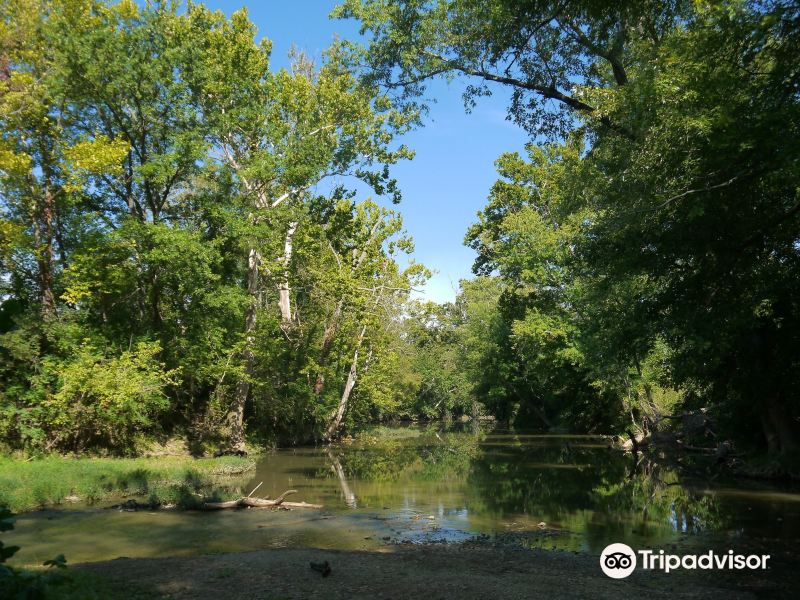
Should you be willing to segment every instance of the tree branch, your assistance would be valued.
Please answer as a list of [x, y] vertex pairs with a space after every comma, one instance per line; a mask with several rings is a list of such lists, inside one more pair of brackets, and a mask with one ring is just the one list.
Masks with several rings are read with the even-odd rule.
[[617, 52], [613, 51], [605, 50], [596, 44], [570, 19], [566, 19], [566, 23], [574, 38], [583, 46], [594, 54], [604, 59], [611, 65], [616, 83], [621, 86], [627, 84], [628, 80], [626, 72]]
[[578, 111], [590, 113], [596, 110], [594, 107], [565, 94], [557, 89], [553, 86], [543, 86], [538, 84], [527, 82], [511, 77], [499, 75], [482, 70], [473, 69], [456, 65], [453, 65], [452, 68], [467, 75], [480, 77], [486, 80], [508, 85], [535, 92], [546, 98], [556, 100]]

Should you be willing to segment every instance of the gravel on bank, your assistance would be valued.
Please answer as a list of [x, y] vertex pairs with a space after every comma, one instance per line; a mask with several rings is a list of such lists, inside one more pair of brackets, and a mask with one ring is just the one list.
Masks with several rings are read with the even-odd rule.
[[[675, 572], [668, 574], [636, 571], [625, 580], [608, 579], [600, 570], [597, 557], [566, 552], [446, 544], [442, 545], [405, 545], [388, 547], [382, 552], [362, 552], [288, 548], [190, 557], [122, 559], [81, 565], [75, 567], [106, 579], [112, 587], [124, 590], [126, 585], [134, 582], [157, 598], [209, 600], [228, 599], [264, 600], [317, 598], [340, 599], [368, 598], [373, 599], [510, 599], [545, 598], [552, 600], [579, 598], [643, 598], [649, 600], [672, 598], [732, 599], [780, 596], [780, 590], [772, 588], [767, 580], [748, 580], [746, 584], [719, 576], [715, 579]], [[309, 564], [326, 562], [330, 565], [331, 575], [324, 577]]]

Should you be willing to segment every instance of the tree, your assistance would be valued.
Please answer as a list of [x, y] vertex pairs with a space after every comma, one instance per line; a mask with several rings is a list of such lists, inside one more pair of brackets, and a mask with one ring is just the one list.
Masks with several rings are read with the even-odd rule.
[[[479, 83], [466, 88], [468, 106], [495, 84], [512, 86], [510, 117], [533, 134], [549, 137], [550, 147], [529, 150], [529, 165], [515, 157], [502, 157], [498, 166], [506, 181], [497, 184], [478, 224], [468, 233], [468, 243], [479, 252], [476, 273], [498, 273], [522, 305], [509, 319], [527, 364], [540, 352], [542, 372], [553, 372], [551, 360], [560, 356], [585, 371], [565, 389], [590, 384], [627, 401], [616, 406], [645, 409], [630, 400], [643, 394], [647, 405], [653, 405], [653, 384], [669, 386], [684, 393], [684, 408], [709, 408], [727, 431], [745, 443], [755, 442], [749, 423], [761, 421], [763, 443], [772, 453], [789, 453], [796, 447], [799, 408], [796, 387], [798, 218], [796, 163], [798, 21], [797, 6], [783, 1], [694, 3], [420, 2], [383, 3], [369, 0], [350, 0], [337, 9], [336, 16], [357, 18], [373, 36], [367, 50], [352, 50], [373, 72], [366, 74], [411, 103], [419, 100], [430, 77], [464, 75]], [[553, 390], [558, 383], [545, 380], [541, 388]]]
[[[288, 333], [295, 319], [291, 307], [290, 267], [294, 249], [294, 243], [308, 191], [327, 177], [357, 176], [380, 193], [396, 193], [394, 181], [389, 178], [388, 165], [411, 155], [404, 147], [388, 149], [394, 133], [406, 127], [409, 117], [393, 109], [374, 87], [361, 84], [342, 64], [340, 48], [333, 46], [319, 70], [302, 56], [297, 56], [290, 71], [269, 72], [269, 42], [255, 43], [253, 27], [242, 10], [229, 21], [201, 7], [192, 5], [186, 25], [185, 70], [195, 101], [209, 123], [208, 137], [213, 141], [221, 165], [230, 172], [240, 192], [251, 204], [249, 219], [253, 238], [247, 250], [248, 269], [247, 284], [250, 301], [245, 320], [244, 371], [235, 394], [232, 418], [234, 448], [242, 449], [244, 412], [254, 368], [253, 335], [263, 295], [260, 279], [262, 272], [277, 283], [282, 325]], [[264, 235], [270, 235], [276, 226], [282, 231], [278, 273], [264, 261]]]
[[598, 212], [582, 251], [589, 277], [584, 288], [593, 313], [609, 324], [612, 333], [621, 329], [606, 300], [622, 290], [635, 291], [635, 303], [628, 302], [630, 315], [636, 322], [645, 324], [632, 340], [635, 346], [661, 338], [670, 349], [670, 379], [692, 392], [694, 406], [706, 406], [742, 441], [755, 442], [751, 422], [760, 422], [767, 447], [773, 453], [790, 453], [797, 445], [799, 407], [795, 378], [797, 305], [796, 292], [800, 214], [796, 162], [799, 150], [793, 131], [798, 127], [798, 72], [796, 64], [798, 7], [779, 2], [759, 6], [743, 3], [698, 7], [687, 26], [673, 29], [653, 51], [648, 66], [628, 89], [610, 98], [608, 112], [615, 120], [639, 114], [637, 142], [623, 144], [610, 139], [594, 147], [591, 164], [610, 177], [587, 180], [587, 192]]
[[624, 124], [614, 122], [581, 92], [582, 88], [616, 89], [630, 82], [630, 66], [637, 40], [645, 39], [654, 44], [689, 13], [689, 3], [679, 1], [664, 3], [638, 2], [571, 2], [490, 0], [407, 1], [387, 3], [376, 0], [345, 0], [332, 14], [337, 17], [359, 19], [362, 33], [372, 32], [373, 38], [367, 50], [355, 49], [356, 57], [368, 68], [367, 77], [382, 84], [410, 102], [424, 94], [426, 83], [432, 78], [466, 76], [470, 82], [464, 95], [466, 107], [472, 107], [478, 98], [491, 94], [491, 85], [509, 86], [513, 93], [508, 117], [534, 135], [559, 136], [573, 129], [580, 118], [594, 121], [600, 129], [630, 135]]
[[[182, 11], [176, 2], [121, 3], [16, 0], [3, 5], [0, 95], [0, 172], [2, 176], [0, 358], [0, 427], [14, 445], [66, 449], [100, 447], [127, 452], [135, 433], [182, 429], [202, 443], [242, 450], [246, 417], [261, 428], [259, 436], [308, 440], [372, 413], [379, 403], [389, 407], [387, 378], [401, 376], [390, 364], [391, 329], [403, 311], [409, 288], [425, 273], [420, 265], [398, 266], [398, 256], [412, 249], [398, 215], [370, 200], [355, 202], [355, 188], [400, 201], [388, 167], [412, 153], [394, 140], [417, 118], [413, 112], [398, 109], [374, 86], [363, 84], [344, 63], [342, 46], [336, 43], [317, 67], [298, 54], [290, 69], [271, 71], [269, 41], [255, 42], [255, 29], [242, 10], [229, 19], [195, 4]], [[130, 380], [111, 387], [105, 375], [130, 372]], [[356, 384], [374, 365], [371, 396], [369, 382]], [[133, 383], [147, 389], [137, 396], [129, 387]], [[73, 409], [88, 418], [67, 417]]]

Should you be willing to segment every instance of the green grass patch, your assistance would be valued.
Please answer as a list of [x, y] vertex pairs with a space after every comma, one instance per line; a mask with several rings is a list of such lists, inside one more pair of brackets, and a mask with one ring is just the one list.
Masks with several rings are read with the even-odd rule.
[[367, 441], [397, 439], [409, 439], [419, 437], [428, 433], [424, 427], [396, 427], [377, 425], [365, 429], [355, 434], [355, 439], [359, 441]]
[[251, 458], [229, 457], [193, 459], [189, 457], [161, 457], [126, 459], [104, 458], [86, 458], [74, 459], [50, 457], [29, 461], [22, 461], [9, 458], [0, 458], [0, 505], [6, 505], [14, 512], [33, 510], [41, 507], [73, 503], [92, 504], [126, 496], [137, 496], [144, 502], [155, 505], [174, 504], [189, 508], [199, 501], [201, 496], [216, 497], [238, 492], [248, 479], [248, 474], [256, 465]]

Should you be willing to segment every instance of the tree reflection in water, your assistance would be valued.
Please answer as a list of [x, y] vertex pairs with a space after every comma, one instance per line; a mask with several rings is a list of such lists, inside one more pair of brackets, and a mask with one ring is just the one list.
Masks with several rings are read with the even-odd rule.
[[[369, 481], [360, 497], [365, 506], [439, 507], [441, 514], [466, 519], [467, 525], [478, 531], [537, 531], [544, 529], [573, 535], [555, 541], [555, 545], [580, 548], [602, 549], [610, 540], [652, 544], [665, 544], [680, 537], [729, 529], [735, 512], [721, 510], [716, 496], [696, 490], [694, 480], [675, 465], [666, 465], [641, 457], [637, 460], [609, 447], [608, 441], [599, 437], [573, 436], [548, 436], [479, 431], [445, 431], [436, 426], [422, 429], [391, 430], [386, 428], [358, 435], [354, 443], [328, 452], [331, 471], [337, 476], [348, 507], [355, 503], [354, 489]], [[536, 535], [531, 543], [542, 545], [542, 535]]]

